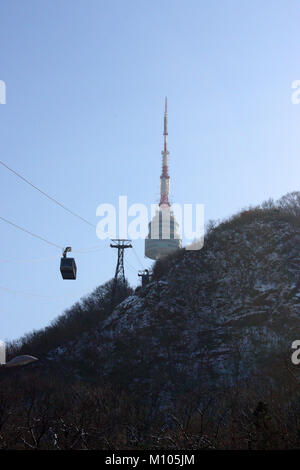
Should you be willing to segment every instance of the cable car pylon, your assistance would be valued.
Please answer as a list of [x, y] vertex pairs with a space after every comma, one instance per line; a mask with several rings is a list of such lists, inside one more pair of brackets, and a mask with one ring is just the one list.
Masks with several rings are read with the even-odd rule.
[[125, 286], [125, 282], [124, 261], [124, 250], [128, 248], [132, 248], [131, 240], [127, 239], [111, 239], [110, 247], [113, 248], [118, 249], [118, 257], [113, 284], [111, 300], [111, 306], [114, 306], [115, 297], [118, 286]]
[[138, 272], [138, 276], [142, 278], [142, 287], [144, 287], [149, 283], [151, 279], [152, 273], [150, 273], [148, 269], [143, 269], [145, 270], [141, 270]]

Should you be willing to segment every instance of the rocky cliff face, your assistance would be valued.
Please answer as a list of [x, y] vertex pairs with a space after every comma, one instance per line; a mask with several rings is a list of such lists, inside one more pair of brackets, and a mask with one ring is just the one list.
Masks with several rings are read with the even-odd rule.
[[43, 362], [43, 366], [58, 363], [66, 370], [68, 375], [95, 381], [116, 383], [135, 392], [153, 395], [155, 391], [165, 398], [191, 391], [198, 387], [218, 388], [255, 373], [273, 374], [276, 363], [278, 375], [284, 365], [283, 356], [289, 351], [293, 340], [298, 339], [300, 332], [300, 220], [298, 216], [274, 206], [263, 209], [259, 208], [246, 211], [208, 231], [203, 250], [197, 251], [182, 250], [172, 257], [157, 263], [152, 282], [125, 299], [97, 328], [51, 351]]

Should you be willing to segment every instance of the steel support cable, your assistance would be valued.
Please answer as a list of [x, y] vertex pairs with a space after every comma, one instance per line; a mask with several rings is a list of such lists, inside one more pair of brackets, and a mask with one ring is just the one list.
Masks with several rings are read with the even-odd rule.
[[95, 253], [103, 250], [107, 247], [103, 246], [101, 247], [97, 246], [99, 247], [84, 248], [80, 249], [72, 250], [73, 253], [86, 254], [91, 253]]
[[[14, 227], [32, 236], [45, 242], [46, 243], [62, 250], [65, 248], [56, 244], [50, 241], [41, 236], [34, 233], [5, 218], [1, 216], [0, 215], [0, 219], [5, 222]], [[101, 251], [106, 247], [99, 247], [99, 245], [97, 245], [90, 247], [72, 251], [78, 253], [92, 253], [100, 251]]]
[[0, 215], [0, 219], [5, 222], [18, 229], [28, 234], [45, 242], [46, 243], [62, 250], [65, 248], [63, 247], [58, 245], [36, 234], [16, 224], [1, 216]]
[[127, 259], [125, 261], [125, 265], [131, 269], [136, 273], [136, 269], [129, 263]]
[[4, 162], [0, 160], [0, 164], [18, 177], [43, 195], [56, 204], [72, 215], [78, 218], [82, 221], [91, 226], [95, 228], [96, 226], [83, 217], [73, 211], [48, 194], [32, 183], [27, 179], [4, 163]]
[[[35, 258], [21, 259], [17, 260], [5, 259], [0, 259], [0, 263], [22, 264], [26, 264], [30, 263], [41, 262], [49, 261], [55, 259], [57, 259], [57, 255], [55, 256], [47, 257]], [[97, 250], [96, 249], [92, 250], [77, 251], [77, 250], [72, 251], [72, 253], [76, 253], [76, 255], [87, 254], [91, 254], [96, 253], [103, 250], [105, 248], [103, 247]]]
[[144, 268], [144, 266], [139, 257], [134, 247], [131, 248], [133, 248], [133, 252], [135, 255], [139, 263], [142, 267], [143, 270]]
[[0, 285], [0, 290], [7, 292], [12, 294], [19, 295], [27, 297], [36, 297], [48, 300], [52, 300], [55, 301], [65, 299], [66, 297], [65, 295], [61, 296], [50, 296], [22, 291], [16, 290], [9, 288], [1, 286]]
[[[137, 255], [137, 254], [133, 249], [133, 254], [135, 255], [134, 259], [131, 254], [130, 262], [134, 264], [136, 271], [136, 272], [142, 269], [143, 270], [144, 270], [144, 266], [142, 265], [141, 261]], [[141, 265], [142, 267], [142, 268], [140, 267]]]
[[0, 263], [4, 263], [19, 264], [23, 264], [31, 263], [48, 261], [50, 260], [57, 259], [57, 255], [55, 256], [40, 258], [22, 259], [16, 260], [4, 259], [0, 259]]
[[[137, 261], [136, 261], [135, 257], [134, 260], [131, 256], [131, 255], [128, 255], [127, 259], [126, 257], [126, 261], [135, 271], [136, 272], [137, 272], [139, 268], [137, 267], [136, 266]], [[130, 262], [128, 261], [128, 257], [130, 256]]]

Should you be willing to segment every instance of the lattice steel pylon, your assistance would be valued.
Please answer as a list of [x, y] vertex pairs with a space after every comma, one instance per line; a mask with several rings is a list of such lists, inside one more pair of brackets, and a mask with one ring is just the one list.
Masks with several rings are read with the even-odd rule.
[[131, 240], [127, 239], [113, 239], [109, 247], [118, 249], [118, 256], [113, 285], [111, 303], [113, 305], [117, 287], [122, 285], [125, 286], [125, 282], [124, 261], [124, 250], [128, 248], [132, 248]]

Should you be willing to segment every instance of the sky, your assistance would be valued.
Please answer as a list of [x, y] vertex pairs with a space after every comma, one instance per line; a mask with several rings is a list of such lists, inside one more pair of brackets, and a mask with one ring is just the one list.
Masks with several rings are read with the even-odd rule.
[[[158, 202], [160, 181], [164, 98], [168, 95], [170, 168], [172, 202], [205, 205], [205, 221], [225, 218], [247, 206], [258, 204], [271, 197], [277, 199], [289, 191], [299, 190], [300, 157], [300, 105], [291, 104], [292, 82], [300, 79], [299, 43], [300, 39], [300, 3], [293, 0], [232, 0], [220, 1], [186, 0], [75, 0], [7, 0], [0, 3], [0, 79], [6, 83], [6, 104], [0, 104], [0, 159], [51, 196], [92, 223], [97, 225], [96, 208], [103, 203], [118, 205], [118, 196], [127, 195], [129, 204], [140, 203], [147, 205]], [[98, 240], [94, 228], [66, 212], [0, 165], [1, 216], [60, 246], [72, 245], [79, 274], [76, 281], [63, 281], [59, 271], [61, 250], [14, 228], [0, 220], [0, 338], [8, 341], [47, 325], [73, 303], [114, 276], [117, 252], [109, 247], [109, 240]], [[137, 271], [152, 264], [144, 256], [144, 242], [136, 239], [133, 250], [126, 250], [125, 270], [131, 285], [139, 285]]]

